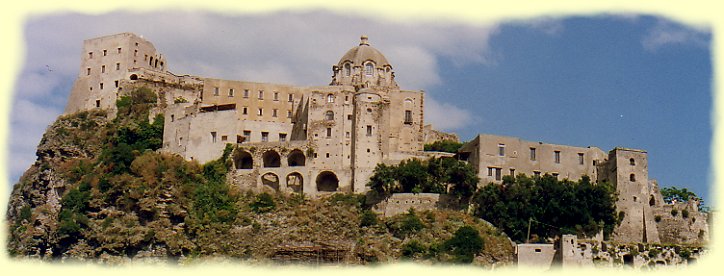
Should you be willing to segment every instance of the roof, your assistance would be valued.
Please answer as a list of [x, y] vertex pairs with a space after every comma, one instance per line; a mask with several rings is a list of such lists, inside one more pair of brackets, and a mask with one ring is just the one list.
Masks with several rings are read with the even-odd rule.
[[342, 57], [338, 63], [340, 67], [346, 62], [350, 62], [354, 65], [361, 65], [365, 62], [370, 60], [374, 62], [376, 67], [381, 67], [385, 65], [390, 65], [389, 63], [383, 54], [375, 48], [369, 45], [367, 36], [362, 35], [360, 39], [361, 39], [359, 46], [357, 46], [347, 51], [347, 53]]

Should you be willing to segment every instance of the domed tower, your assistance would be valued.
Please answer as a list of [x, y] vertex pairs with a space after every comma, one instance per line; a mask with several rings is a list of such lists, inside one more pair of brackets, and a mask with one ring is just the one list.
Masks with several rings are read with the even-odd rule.
[[354, 86], [356, 90], [364, 88], [373, 88], [377, 87], [384, 88], [399, 88], [394, 79], [394, 73], [391, 66], [383, 54], [373, 47], [369, 45], [367, 36], [362, 35], [359, 46], [352, 48], [339, 60], [338, 64], [332, 67], [333, 73], [332, 81], [329, 85], [349, 85]]

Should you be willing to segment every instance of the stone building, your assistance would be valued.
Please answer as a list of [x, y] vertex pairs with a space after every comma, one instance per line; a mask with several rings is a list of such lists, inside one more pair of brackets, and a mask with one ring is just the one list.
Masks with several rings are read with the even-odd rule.
[[[150, 116], [163, 114], [165, 124], [162, 150], [202, 163], [219, 158], [227, 144], [234, 145], [233, 159], [234, 167], [227, 178], [233, 183], [250, 189], [302, 193], [313, 196], [333, 192], [366, 192], [366, 183], [378, 163], [396, 164], [405, 159], [451, 156], [445, 153], [423, 152], [423, 145], [438, 140], [458, 140], [456, 135], [437, 131], [424, 124], [424, 91], [401, 90], [396, 82], [393, 67], [382, 53], [370, 45], [366, 36], [362, 36], [359, 44], [346, 52], [332, 68], [332, 79], [328, 85], [311, 87], [221, 79], [175, 74], [168, 71], [168, 63], [149, 41], [129, 32], [84, 40], [79, 72], [64, 113], [98, 108], [107, 109], [111, 117], [116, 116], [116, 99], [140, 87], [149, 88], [158, 95], [159, 103]], [[646, 151], [616, 147], [607, 154], [596, 147], [577, 147], [526, 141], [513, 137], [481, 134], [461, 148], [457, 156], [473, 165], [483, 184], [500, 183], [503, 175], [525, 174], [530, 175], [550, 174], [561, 179], [577, 180], [587, 174], [594, 182], [607, 181], [615, 185], [619, 198], [617, 208], [624, 217], [613, 238], [626, 242], [669, 242], [682, 241], [696, 243], [708, 240], [707, 216], [690, 205], [683, 206], [664, 204], [655, 181], [649, 180]], [[673, 216], [674, 211], [686, 210], [687, 216]], [[409, 200], [409, 202], [432, 204], [433, 200]]]

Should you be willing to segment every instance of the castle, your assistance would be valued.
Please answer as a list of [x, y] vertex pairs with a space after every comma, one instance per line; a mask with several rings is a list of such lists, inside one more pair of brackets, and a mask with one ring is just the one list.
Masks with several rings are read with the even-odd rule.
[[[170, 73], [165, 59], [150, 42], [130, 32], [84, 40], [79, 76], [74, 83], [65, 113], [98, 108], [106, 109], [115, 117], [118, 96], [139, 87], [148, 87], [158, 95], [160, 102], [151, 114], [163, 114], [165, 122], [162, 151], [173, 153], [203, 163], [219, 158], [227, 144], [237, 145], [232, 155], [234, 166], [228, 177], [232, 183], [253, 189], [317, 195], [336, 192], [365, 193], [368, 189], [366, 185], [377, 163], [394, 164], [410, 158], [425, 159], [434, 156], [453, 157], [453, 154], [423, 151], [423, 145], [439, 139], [457, 139], [456, 135], [439, 132], [424, 124], [424, 91], [401, 90], [396, 82], [393, 67], [382, 53], [370, 45], [367, 36], [362, 36], [358, 45], [348, 50], [332, 68], [332, 79], [329, 85], [309, 87], [208, 78]], [[618, 194], [617, 209], [624, 217], [613, 238], [622, 242], [677, 242], [700, 243], [709, 239], [706, 214], [699, 212], [695, 201], [679, 206], [664, 203], [655, 181], [648, 178], [646, 151], [616, 147], [607, 154], [596, 147], [577, 147], [525, 141], [517, 138], [482, 134], [463, 146], [456, 156], [474, 166], [483, 184], [500, 182], [504, 174], [550, 175], [575, 180], [587, 174], [593, 182], [606, 181], [615, 184]], [[687, 210], [690, 216], [686, 218], [674, 218], [667, 212], [673, 209]]]

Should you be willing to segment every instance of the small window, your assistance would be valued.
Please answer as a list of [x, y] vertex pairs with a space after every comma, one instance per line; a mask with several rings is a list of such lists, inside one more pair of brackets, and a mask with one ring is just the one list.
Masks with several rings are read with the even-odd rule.
[[326, 128], [326, 136], [327, 138], [331, 138], [332, 134], [332, 128]]
[[272, 117], [277, 117], [278, 111], [277, 109], [273, 109]]
[[505, 145], [503, 144], [499, 144], [498, 147], [498, 155], [501, 156], [505, 156]]
[[292, 112], [293, 111], [289, 110], [287, 112], [287, 118], [291, 118], [292, 116]]
[[116, 63], [116, 70], [120, 70], [120, 63]]
[[495, 168], [495, 180], [499, 180], [498, 181], [502, 179], [502, 168]]
[[104, 87], [104, 84], [102, 83], [100, 83], [99, 86], [102, 91]]
[[264, 142], [268, 142], [269, 134], [268, 132], [261, 132], [261, 137], [262, 135], [261, 141]]
[[118, 47], [120, 48], [117, 48], [117, 52], [119, 55], [122, 51], [122, 48]]
[[330, 110], [325, 113], [325, 119], [329, 121], [334, 120], [334, 112]]
[[100, 106], [100, 100], [96, 100], [96, 107], [99, 108]]
[[578, 157], [579, 163], [580, 165], [584, 165], [584, 153], [578, 153]]
[[88, 55], [90, 60], [91, 59], [93, 58], [93, 52], [89, 52]]
[[285, 142], [287, 137], [287, 134], [285, 133], [279, 133], [279, 141], [281, 142]]
[[348, 120], [352, 120], [352, 115], [350, 114], [348, 114], [347, 117]]
[[263, 99], [263, 94], [264, 94], [263, 90], [259, 90], [258, 97], [258, 99]]
[[214, 87], [214, 91], [213, 94], [214, 96], [218, 96], [219, 94], [219, 89], [218, 87]]
[[365, 75], [370, 76], [374, 75], [373, 74], [374, 68], [374, 64], [370, 62], [365, 65]]
[[87, 75], [90, 75], [91, 73], [91, 68], [87, 68]]
[[244, 130], [243, 133], [244, 141], [248, 141], [247, 142], [251, 140], [251, 131], [247, 130]]
[[344, 68], [344, 76], [345, 76], [349, 77], [351, 74], [351, 67], [349, 63], [345, 63]]
[[333, 103], [334, 101], [334, 95], [330, 94], [328, 94], [327, 97], [327, 103]]
[[250, 97], [249, 96], [249, 91], [248, 89], [244, 89], [243, 97], [246, 98]]
[[541, 173], [540, 171], [534, 171], [534, 176], [540, 177]]
[[217, 132], [211, 132], [211, 141], [212, 143], [216, 143], [217, 136]]
[[226, 142], [228, 140], [228, 136], [224, 135], [222, 137], [221, 135], [221, 140], [222, 142]]
[[558, 164], [560, 163], [560, 151], [554, 151], [554, 162]]
[[107, 50], [104, 49], [103, 52], [103, 56], [107, 56]]
[[133, 55], [134, 57], [137, 56], [138, 52], [138, 50], [134, 50], [134, 54]]
[[493, 174], [494, 168], [490, 167], [488, 167], [488, 176], [493, 176]]
[[530, 150], [530, 160], [532, 161], [536, 161], [536, 148], [531, 147]]
[[105, 73], [105, 70], [106, 66], [104, 65], [102, 65], [101, 69], [101, 73]]
[[636, 178], [635, 174], [630, 174], [630, 181], [632, 182], [636, 182]]
[[405, 110], [405, 115], [404, 119], [405, 119], [404, 123], [407, 124], [412, 124], [412, 111], [410, 110]]
[[171, 122], [174, 122], [175, 118], [175, 117], [173, 114], [169, 117], [171, 117]]
[[350, 138], [350, 132], [346, 132], [345, 135], [346, 138]]
[[248, 113], [248, 109], [247, 107], [243, 107], [242, 109], [242, 113], [243, 115], [247, 115]]
[[372, 127], [371, 125], [367, 125], [366, 128], [366, 135], [368, 136], [372, 136]]
[[119, 86], [119, 81], [117, 80], [115, 81], [114, 82], [115, 88], [118, 88]]
[[552, 173], [552, 176], [556, 178], [557, 180], [559, 176], [559, 173]]
[[635, 159], [634, 158], [630, 158], [630, 164], [631, 166], [635, 166], [636, 164]]
[[92, 85], [91, 87], [90, 85], [89, 90], [92, 91], [93, 89]]
[[259, 107], [257, 115], [259, 116], [263, 116], [263, 110], [264, 109], [260, 108]]
[[232, 88], [230, 88], [228, 94], [229, 97], [233, 97], [234, 95], [234, 89]]
[[288, 96], [288, 102], [293, 102], [293, 96], [294, 95], [290, 94]]
[[515, 169], [512, 168], [508, 171], [510, 171], [510, 176], [515, 176]]
[[278, 101], [279, 99], [279, 92], [274, 92], [274, 101]]

